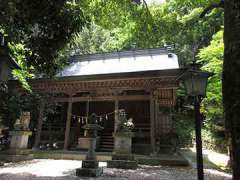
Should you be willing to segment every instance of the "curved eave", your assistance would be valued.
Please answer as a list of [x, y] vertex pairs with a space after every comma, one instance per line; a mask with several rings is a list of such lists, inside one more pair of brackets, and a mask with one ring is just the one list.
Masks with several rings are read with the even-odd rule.
[[29, 80], [30, 83], [39, 82], [50, 82], [55, 81], [53, 82], [60, 81], [84, 81], [95, 80], [93, 81], [102, 80], [112, 79], [139, 78], [158, 77], [169, 77], [176, 78], [176, 81], [178, 81], [178, 77], [181, 76], [185, 69], [186, 68], [180, 68], [176, 69], [162, 70], [144, 71], [136, 72], [118, 73], [106, 74], [90, 75], [74, 76], [60, 77], [56, 77], [52, 79], [48, 78], [43, 78], [33, 79]]

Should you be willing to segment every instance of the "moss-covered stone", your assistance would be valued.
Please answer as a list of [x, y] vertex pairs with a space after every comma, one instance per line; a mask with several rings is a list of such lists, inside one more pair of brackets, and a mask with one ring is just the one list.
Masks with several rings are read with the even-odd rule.
[[76, 169], [76, 176], [91, 177], [98, 177], [102, 175], [103, 173], [103, 168], [101, 167], [97, 168], [80, 168]]
[[138, 165], [137, 166], [137, 161], [121, 160], [111, 160], [113, 161], [108, 161], [107, 163], [107, 167], [109, 168], [113, 168], [128, 169], [137, 169]]

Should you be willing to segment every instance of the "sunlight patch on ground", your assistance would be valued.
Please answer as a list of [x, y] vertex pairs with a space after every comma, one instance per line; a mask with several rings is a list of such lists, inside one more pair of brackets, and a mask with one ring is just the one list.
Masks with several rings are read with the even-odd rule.
[[205, 172], [212, 175], [222, 177], [228, 178], [232, 178], [232, 175], [222, 172], [212, 169], [204, 169], [204, 173]]
[[[65, 176], [73, 171], [74, 171], [75, 174], [75, 169], [81, 167], [82, 165], [82, 161], [70, 160], [56, 160], [43, 159], [39, 160], [35, 160], [26, 162], [22, 162], [17, 165], [19, 166], [11, 166], [15, 164], [11, 163], [7, 164], [7, 167], [1, 168], [0, 171], [0, 175], [9, 173], [14, 174], [28, 173], [37, 176], [47, 176], [52, 177], [61, 176]], [[107, 164], [103, 162], [100, 162], [99, 166], [103, 167]]]
[[[229, 158], [230, 157], [225, 154], [223, 154], [211, 151], [212, 150], [203, 150], [203, 155], [211, 162], [217, 165], [217, 166], [226, 167], [228, 163], [229, 159]], [[191, 148], [189, 149], [193, 152], [196, 152], [196, 149], [195, 148]]]
[[217, 153], [209, 150], [203, 150], [203, 154], [206, 155], [211, 162], [215, 162], [215, 163], [220, 165], [223, 166], [227, 166], [227, 164], [229, 160], [229, 156], [228, 156], [224, 154]]

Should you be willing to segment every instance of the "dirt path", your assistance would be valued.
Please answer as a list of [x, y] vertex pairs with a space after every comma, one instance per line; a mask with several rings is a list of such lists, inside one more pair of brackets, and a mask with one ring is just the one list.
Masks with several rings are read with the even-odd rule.
[[[54, 160], [43, 159], [39, 160], [34, 160], [26, 162], [14, 163], [10, 163], [0, 168], [0, 180], [56, 180], [76, 180], [85, 179], [88, 180], [96, 178], [80, 178], [75, 176], [75, 169], [81, 167], [81, 161], [63, 160]], [[99, 165], [104, 167], [104, 175], [98, 180], [196, 180], [196, 170], [192, 168], [171, 167], [155, 166], [141, 166], [136, 170], [128, 170], [114, 169], [106, 168], [106, 163], [102, 162]], [[228, 174], [220, 172], [215, 170], [205, 169], [205, 180], [230, 180], [231, 176]]]

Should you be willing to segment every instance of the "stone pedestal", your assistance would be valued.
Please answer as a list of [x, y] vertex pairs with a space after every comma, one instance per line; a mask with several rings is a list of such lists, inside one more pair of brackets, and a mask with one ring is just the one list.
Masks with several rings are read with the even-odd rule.
[[31, 131], [27, 131], [19, 130], [17, 131], [10, 131], [11, 138], [11, 142], [10, 147], [12, 149], [27, 149], [28, 143], [28, 139], [30, 135], [31, 137], [32, 133]]
[[133, 133], [131, 132], [119, 132], [114, 134], [113, 133], [114, 139], [114, 151], [112, 156], [112, 160], [107, 162], [107, 167], [110, 168], [133, 169], [137, 169], [137, 161], [134, 160], [134, 157], [131, 152], [132, 143], [132, 139]]
[[95, 160], [84, 160], [82, 163], [82, 168], [80, 168], [76, 169], [76, 174], [77, 176], [94, 177], [98, 177], [102, 175], [103, 173], [103, 168], [101, 167], [99, 167], [99, 162]]
[[31, 160], [34, 158], [33, 155], [32, 153], [31, 155], [31, 150], [27, 149], [16, 149], [12, 150], [4, 151], [0, 154], [0, 159], [4, 161], [5, 162], [15, 162]]
[[7, 162], [15, 162], [29, 160], [33, 159], [33, 155], [31, 154], [31, 150], [27, 149], [28, 141], [29, 136], [33, 134], [32, 133], [31, 131], [25, 131], [19, 130], [17, 131], [10, 131], [11, 139], [10, 149], [2, 152], [0, 156], [0, 159]]
[[117, 154], [131, 154], [132, 148], [132, 139], [133, 133], [131, 132], [118, 132], [113, 134], [114, 138], [114, 152]]
[[28, 139], [32, 134], [32, 132], [30, 131], [19, 130], [17, 131], [10, 131], [11, 139], [10, 148], [9, 150], [5, 152], [6, 156], [6, 157], [5, 161], [14, 162], [24, 161], [33, 159], [33, 155], [31, 154], [31, 150], [27, 149], [28, 143]]
[[[90, 143], [91, 139], [90, 141], [91, 138], [87, 137], [82, 137], [78, 138], [78, 144], [77, 148], [80, 149], [88, 150], [90, 147]], [[99, 142], [100, 138], [99, 137], [97, 137], [93, 139], [96, 139], [96, 148], [97, 150], [99, 146]]]
[[103, 129], [102, 127], [96, 124], [96, 115], [92, 114], [89, 120], [89, 122], [92, 124], [88, 124], [82, 127], [86, 130], [88, 131], [87, 136], [89, 143], [89, 147], [87, 155], [85, 160], [82, 161], [82, 168], [80, 168], [76, 169], [76, 174], [77, 176], [94, 177], [98, 177], [102, 175], [103, 173], [103, 168], [99, 167], [99, 163], [96, 159], [95, 148], [96, 150], [96, 145], [97, 131]]
[[[5, 136], [3, 135], [3, 130], [8, 129], [2, 124], [2, 117], [0, 116], [0, 138], [3, 138]], [[4, 162], [2, 162], [0, 161], [0, 166], [4, 166]], [[4, 147], [1, 147], [1, 146], [4, 146], [4, 145], [0, 145], [0, 152]], [[1, 160], [1, 159], [0, 159]]]
[[33, 155], [31, 154], [31, 150], [29, 150], [27, 149], [28, 143], [28, 139], [32, 134], [28, 127], [30, 122], [30, 112], [22, 112], [19, 119], [17, 119], [14, 125], [14, 130], [9, 132], [9, 134], [11, 137], [10, 149], [2, 152], [0, 155], [0, 160], [3, 160], [9, 162], [15, 162], [33, 159]]

